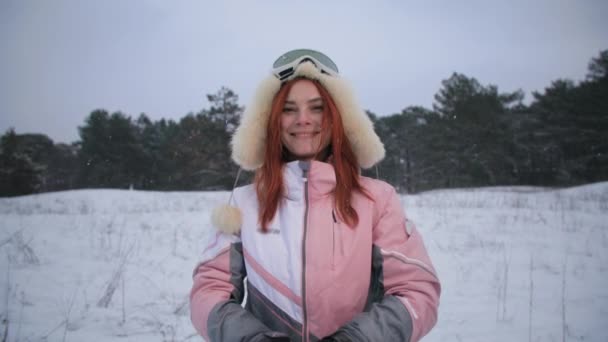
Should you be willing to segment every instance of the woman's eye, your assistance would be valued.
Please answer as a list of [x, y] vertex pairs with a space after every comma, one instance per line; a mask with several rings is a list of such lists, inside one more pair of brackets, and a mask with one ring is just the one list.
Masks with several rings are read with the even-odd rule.
[[316, 106], [312, 108], [313, 112], [322, 112], [323, 110], [323, 106]]
[[287, 107], [283, 109], [283, 112], [287, 113], [290, 112], [295, 112], [295, 108], [287, 108]]

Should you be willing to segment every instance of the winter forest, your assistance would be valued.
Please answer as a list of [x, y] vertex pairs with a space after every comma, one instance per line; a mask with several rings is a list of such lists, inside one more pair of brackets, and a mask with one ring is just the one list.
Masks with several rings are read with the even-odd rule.
[[[432, 108], [408, 106], [397, 114], [368, 112], [387, 150], [387, 156], [378, 168], [366, 172], [389, 182], [402, 193], [416, 193], [433, 189], [506, 185], [569, 186], [608, 180], [608, 50], [604, 50], [589, 60], [586, 78], [581, 81], [562, 79], [555, 80], [544, 89], [534, 92], [530, 104], [524, 104], [524, 94], [521, 90], [503, 91], [491, 84], [485, 85], [473, 77], [456, 72], [443, 80]], [[186, 115], [178, 122], [167, 120], [152, 121], [143, 113], [136, 117], [120, 112], [110, 113], [103, 109], [93, 110], [78, 129], [81, 140], [72, 143], [54, 142], [42, 134], [17, 134], [11, 129], [2, 135], [0, 146], [0, 196], [11, 196], [83, 188], [101, 188], [193, 191], [230, 189], [238, 170], [230, 158], [230, 136], [243, 110], [236, 94], [228, 88], [223, 87], [216, 92], [206, 96], [211, 106]]]
[[[608, 49], [589, 59], [584, 80], [557, 79], [525, 99], [522, 90], [503, 90], [457, 71], [441, 82], [432, 108], [404, 104], [402, 113], [374, 113], [372, 107], [368, 112], [386, 148], [386, 157], [377, 168], [362, 171], [367, 175], [387, 181], [399, 190], [406, 214], [419, 227], [443, 285], [437, 325], [423, 342], [491, 342], [608, 341], [608, 189]], [[193, 270], [204, 242], [210, 237], [209, 218], [212, 208], [227, 201], [238, 170], [230, 157], [230, 138], [244, 109], [235, 91], [224, 87], [206, 96], [210, 106], [176, 120], [152, 120], [144, 113], [137, 115], [95, 108], [78, 128], [80, 140], [71, 143], [55, 142], [41, 133], [16, 134], [17, 127], [2, 133], [0, 146], [0, 342], [33, 341], [202, 341], [190, 323], [188, 300]], [[248, 183], [253, 175], [245, 173], [238, 185]]]

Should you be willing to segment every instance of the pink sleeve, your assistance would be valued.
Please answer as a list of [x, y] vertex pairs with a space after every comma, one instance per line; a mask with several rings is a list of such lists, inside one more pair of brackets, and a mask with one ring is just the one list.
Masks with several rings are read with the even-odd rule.
[[199, 334], [208, 339], [208, 328], [209, 316], [213, 308], [218, 304], [233, 298], [240, 302], [243, 296], [243, 281], [244, 273], [242, 257], [240, 250], [240, 242], [236, 237], [217, 233], [203, 253], [202, 260], [194, 270], [193, 285], [190, 294], [190, 302], [191, 318], [193, 325]]
[[[380, 250], [383, 262], [383, 280], [385, 295], [392, 295], [399, 299], [411, 316], [413, 328], [411, 342], [417, 341], [427, 334], [436, 323], [440, 292], [440, 284], [435, 271], [425, 247], [421, 236], [411, 221], [406, 219], [400, 199], [394, 189], [387, 185], [387, 190], [382, 198], [377, 199], [380, 210], [377, 214], [378, 219], [373, 232], [374, 243]], [[383, 206], [380, 199], [386, 199]]]

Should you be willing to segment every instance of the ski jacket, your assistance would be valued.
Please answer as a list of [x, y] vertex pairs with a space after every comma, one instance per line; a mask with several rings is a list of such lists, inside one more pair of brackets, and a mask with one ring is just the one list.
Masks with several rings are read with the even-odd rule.
[[[197, 331], [209, 341], [317, 341], [330, 334], [338, 341], [417, 341], [436, 324], [440, 292], [440, 284], [421, 237], [412, 223], [406, 219], [398, 196], [393, 187], [384, 182], [360, 176], [361, 184], [372, 200], [360, 193], [353, 193], [351, 204], [358, 214], [360, 222], [352, 228], [341, 221], [334, 204], [333, 190], [337, 186], [333, 165], [315, 161], [305, 164], [299, 161], [287, 163], [284, 168], [284, 197], [265, 234], [259, 226], [257, 196], [253, 184], [234, 190], [234, 204], [241, 210], [243, 222], [239, 236], [217, 232], [203, 251], [201, 261], [195, 269], [190, 297], [192, 323]], [[240, 306], [246, 293], [246, 306]]]

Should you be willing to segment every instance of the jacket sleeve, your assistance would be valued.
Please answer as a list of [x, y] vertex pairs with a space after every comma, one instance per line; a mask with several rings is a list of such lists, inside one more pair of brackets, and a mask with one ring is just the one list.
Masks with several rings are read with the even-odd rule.
[[440, 284], [421, 237], [412, 223], [406, 219], [399, 197], [392, 186], [387, 185], [382, 197], [376, 199], [379, 210], [373, 233], [374, 244], [373, 248], [374, 262], [381, 264], [380, 285], [383, 290], [384, 297], [379, 302], [372, 304], [369, 310], [358, 315], [325, 341], [403, 341], [416, 342], [429, 332], [436, 323], [440, 292]]
[[241, 306], [244, 296], [244, 279], [246, 275], [241, 243], [238, 237], [232, 235], [217, 233], [203, 253], [203, 259], [194, 270], [193, 285], [190, 294], [190, 300], [191, 320], [197, 332], [210, 342], [231, 341], [248, 341], [252, 342], [265, 341], [290, 341], [282, 334], [273, 332], [258, 320]]

